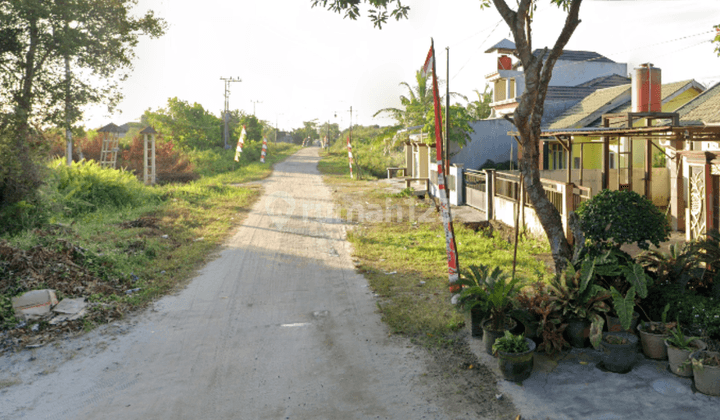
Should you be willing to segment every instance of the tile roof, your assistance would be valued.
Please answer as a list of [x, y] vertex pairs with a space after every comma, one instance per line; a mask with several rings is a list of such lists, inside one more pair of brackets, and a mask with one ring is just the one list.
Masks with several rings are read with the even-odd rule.
[[579, 101], [586, 97], [595, 91], [598, 88], [588, 87], [562, 86], [548, 86], [548, 89], [546, 97], [546, 101], [556, 101], [575, 100]]
[[[564, 50], [558, 60], [571, 61], [589, 61], [598, 62], [615, 63], [614, 61], [602, 55], [595, 52], [587, 51], [582, 51]], [[544, 49], [536, 49], [532, 54], [538, 57], [543, 53]], [[549, 55], [549, 48], [548, 53]]]
[[566, 111], [550, 124], [549, 129], [578, 128], [582, 121], [601, 110], [605, 107], [611, 105], [614, 101], [621, 100], [622, 96], [626, 96], [629, 101], [630, 88], [630, 84], [601, 89], [600, 88]]
[[605, 76], [601, 76], [581, 84], [577, 87], [592, 87], [598, 89], [623, 85], [631, 83], [631, 78], [623, 76], [616, 74]]
[[[693, 79], [673, 83], [663, 84], [661, 88], [661, 100], [664, 101], [671, 96], [689, 84], [693, 83]], [[607, 113], [624, 113], [631, 112], [632, 107], [632, 103], [630, 99], [630, 101], [614, 109], [607, 111]], [[611, 124], [610, 123], [610, 127], [616, 127], [625, 125], [625, 121], [619, 121]], [[595, 125], [599, 126], [601, 121], [596, 121]]]
[[692, 125], [715, 124], [720, 123], [720, 83], [713, 86], [684, 105], [675, 111], [680, 115], [680, 125]]

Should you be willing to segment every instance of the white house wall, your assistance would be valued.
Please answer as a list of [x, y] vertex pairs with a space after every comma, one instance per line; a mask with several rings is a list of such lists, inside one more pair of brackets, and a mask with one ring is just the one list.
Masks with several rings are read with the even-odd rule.
[[[615, 63], [586, 61], [570, 61], [558, 60], [553, 70], [551, 80], [548, 86], [576, 86], [596, 78], [616, 74], [623, 76], [628, 75], [626, 63]], [[517, 76], [516, 79], [524, 78], [524, 76]], [[524, 81], [516, 83], [522, 83], [524, 88]]]

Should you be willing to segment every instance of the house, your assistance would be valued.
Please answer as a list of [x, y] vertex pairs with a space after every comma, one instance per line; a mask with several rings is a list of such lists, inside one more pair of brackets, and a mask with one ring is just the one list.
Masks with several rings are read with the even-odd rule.
[[[597, 90], [566, 111], [542, 129], [549, 134], [565, 132], [570, 134], [545, 137], [541, 143], [540, 170], [543, 178], [576, 183], [596, 191], [606, 188], [619, 189], [631, 189], [652, 199], [656, 205], [665, 206], [669, 201], [669, 171], [665, 164], [666, 158], [658, 140], [647, 141], [641, 137], [631, 140], [623, 136], [609, 144], [607, 180], [602, 179], [602, 137], [600, 133], [586, 136], [572, 134], [572, 130], [599, 128], [603, 125], [603, 115], [617, 115], [607, 121], [607, 126], [613, 128], [627, 127], [627, 113], [640, 112], [637, 105], [633, 108], [633, 91], [639, 89], [639, 84], [627, 84]], [[702, 92], [705, 87], [693, 80], [660, 84], [660, 68], [651, 68], [655, 78], [659, 105], [655, 107], [656, 112], [672, 113]], [[648, 124], [647, 118], [636, 118], [633, 123], [634, 128]], [[643, 71], [647, 72], [647, 67], [636, 68], [636, 76]], [[650, 169], [648, 177], [645, 169], [646, 162]], [[650, 186], [650, 179], [654, 180]]]
[[[504, 39], [485, 52], [497, 54], [497, 68], [485, 76], [485, 81], [493, 87], [493, 101], [490, 105], [492, 112], [488, 119], [477, 121], [470, 124], [474, 131], [471, 135], [471, 140], [462, 148], [456, 145], [450, 145], [451, 163], [462, 164], [465, 168], [474, 169], [480, 168], [486, 161], [503, 162], [515, 159], [516, 141], [506, 134], [514, 129], [513, 125], [503, 117], [514, 112], [525, 86], [525, 79], [521, 63], [511, 55], [515, 52], [514, 42]], [[549, 122], [597, 90], [631, 83], [627, 76], [627, 64], [617, 63], [595, 52], [565, 50], [556, 63], [546, 97], [543, 120]], [[545, 50], [535, 50], [534, 54], [539, 57]]]

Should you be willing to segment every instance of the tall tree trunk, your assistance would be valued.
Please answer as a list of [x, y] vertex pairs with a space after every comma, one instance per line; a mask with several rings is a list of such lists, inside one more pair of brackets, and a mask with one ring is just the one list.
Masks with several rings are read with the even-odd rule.
[[24, 70], [24, 74], [21, 83], [21, 90], [17, 102], [16, 118], [18, 118], [19, 132], [24, 137], [29, 129], [29, 119], [32, 112], [32, 94], [35, 71], [36, 52], [39, 41], [39, 31], [37, 25], [37, 17], [32, 15], [29, 19], [29, 39], [30, 43], [25, 57]]
[[534, 56], [531, 47], [531, 17], [533, 0], [519, 0], [517, 11], [510, 10], [505, 0], [492, 0], [501, 15], [508, 25], [515, 39], [516, 53], [523, 66], [525, 81], [525, 90], [514, 113], [513, 122], [518, 129], [521, 154], [520, 169], [528, 196], [546, 233], [551, 247], [556, 273], [563, 271], [572, 256], [572, 250], [566, 238], [562, 225], [562, 220], [558, 211], [546, 196], [540, 179], [539, 150], [542, 116], [544, 111], [544, 103], [553, 68], [573, 32], [580, 22], [578, 17], [581, 0], [569, 0], [567, 7], [568, 14], [563, 28], [555, 44], [549, 54], [547, 49], [538, 57]]

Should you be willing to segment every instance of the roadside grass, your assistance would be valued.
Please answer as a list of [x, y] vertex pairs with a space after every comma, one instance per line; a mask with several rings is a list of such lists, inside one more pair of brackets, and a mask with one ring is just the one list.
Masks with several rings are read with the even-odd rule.
[[[427, 346], [441, 345], [453, 341], [457, 331], [465, 325], [465, 317], [450, 301], [444, 229], [434, 201], [430, 198], [419, 199], [409, 190], [397, 192], [388, 191], [382, 181], [365, 181], [351, 180], [348, 175], [347, 160], [343, 168], [337, 163], [338, 157], [325, 155], [319, 165], [325, 181], [335, 192], [335, 199], [341, 210], [340, 215], [352, 224], [346, 237], [353, 244], [357, 270], [365, 275], [373, 292], [378, 295], [377, 305], [382, 317], [393, 333], [405, 335]], [[461, 269], [470, 265], [498, 266], [507, 273], [512, 273], [513, 244], [498, 232], [476, 231], [456, 221], [454, 227]], [[525, 237], [518, 242], [516, 275], [524, 286], [536, 281], [548, 280], [550, 275], [544, 262], [536, 257], [550, 252], [546, 241]], [[352, 209], [351, 220], [347, 219]]]
[[[99, 303], [83, 321], [75, 321], [79, 329], [89, 330], [99, 323], [120, 317], [125, 312], [139, 308], [184, 284], [201, 264], [206, 262], [240, 223], [262, 191], [260, 185], [242, 185], [265, 178], [272, 172], [272, 164], [280, 161], [298, 150], [297, 146], [288, 145], [275, 148], [264, 164], [253, 162], [231, 171], [204, 177], [192, 183], [142, 187], [145, 192], [158, 198], [134, 207], [101, 207], [94, 211], [69, 216], [61, 211], [51, 215], [50, 223], [38, 229], [26, 230], [12, 237], [0, 237], [13, 247], [26, 251], [38, 246], [54, 249], [56, 242], [64, 240], [82, 249], [81, 265], [103, 286], [88, 295], [89, 286], [75, 294], [58, 292], [58, 298], [84, 296], [91, 302]], [[26, 287], [26, 279], [13, 277], [2, 269], [0, 264], [0, 280], [0, 284], [9, 285], [0, 289], [0, 302], [8, 302], [9, 298], [35, 288], [52, 287], [47, 281], [35, 285], [40, 287]], [[10, 305], [0, 305], [0, 325], [9, 329], [17, 324]]]

